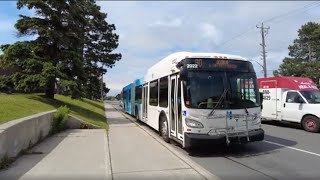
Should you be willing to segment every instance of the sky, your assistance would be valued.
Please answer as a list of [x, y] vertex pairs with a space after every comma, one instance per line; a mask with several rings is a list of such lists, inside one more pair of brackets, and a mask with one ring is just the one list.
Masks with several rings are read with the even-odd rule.
[[[111, 90], [108, 95], [117, 95], [124, 86], [139, 78], [143, 77], [148, 68], [171, 53], [180, 51], [225, 53], [239, 55], [253, 60], [253, 64], [258, 77], [263, 77], [262, 67], [257, 63], [262, 64], [261, 53], [261, 34], [256, 25], [260, 26], [263, 21], [265, 27], [270, 27], [266, 36], [267, 66], [267, 75], [272, 77], [272, 71], [277, 69], [284, 57], [288, 56], [288, 47], [297, 36], [297, 30], [304, 24], [310, 21], [320, 23], [320, 2], [314, 1], [203, 1], [97, 1], [102, 11], [108, 14], [106, 21], [116, 26], [116, 32], [119, 36], [119, 47], [114, 51], [122, 53], [122, 59], [115, 64], [104, 76], [104, 81]], [[27, 9], [17, 10], [15, 1], [0, 1], [0, 44], [14, 43], [15, 41], [34, 38], [28, 37], [17, 38], [14, 26], [19, 14], [32, 15], [33, 11]]]

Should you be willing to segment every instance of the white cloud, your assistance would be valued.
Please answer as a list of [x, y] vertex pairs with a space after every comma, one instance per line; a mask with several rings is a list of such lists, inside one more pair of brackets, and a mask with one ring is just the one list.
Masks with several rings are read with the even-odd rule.
[[[101, 6], [103, 11], [108, 13], [107, 22], [115, 24], [117, 28], [116, 32], [120, 35], [119, 47], [117, 51], [121, 52], [123, 56], [122, 60], [112, 69], [108, 70], [107, 79], [108, 87], [114, 88], [113, 92], [119, 91], [125, 85], [137, 78], [142, 77], [148, 67], [155, 63], [161, 58], [175, 51], [208, 51], [235, 54], [254, 59], [261, 62], [261, 36], [259, 30], [255, 26], [261, 22], [289, 11], [302, 7], [312, 2], [283, 1], [279, 2], [273, 1], [258, 2], [250, 1], [216, 2], [217, 1], [191, 2], [182, 2], [178, 1], [170, 2], [147, 2], [140, 1], [136, 2], [132, 1], [121, 2], [109, 1], [97, 1]], [[318, 21], [320, 6], [302, 13], [297, 12], [266, 23], [265, 26], [270, 26], [269, 34], [266, 37], [268, 74], [272, 74], [272, 70], [277, 69], [282, 60], [288, 54], [288, 47], [297, 36], [297, 30], [308, 21]], [[255, 63], [253, 63], [259, 75], [261, 68]], [[238, 34], [242, 34], [240, 37], [234, 38]]]
[[202, 33], [202, 37], [207, 38], [208, 38], [216, 44], [219, 44], [221, 40], [221, 34], [214, 25], [207, 23], [203, 23], [200, 25], [201, 31], [202, 29], [201, 35]]
[[182, 25], [182, 19], [178, 18], [173, 18], [175, 19], [161, 20], [156, 21], [153, 23], [151, 23], [151, 26], [155, 26], [158, 27], [156, 26], [172, 27], [177, 27]]

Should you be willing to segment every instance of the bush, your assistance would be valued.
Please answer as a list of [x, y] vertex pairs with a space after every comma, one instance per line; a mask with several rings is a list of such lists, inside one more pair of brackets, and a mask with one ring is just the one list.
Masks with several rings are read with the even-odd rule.
[[54, 114], [53, 121], [52, 125], [51, 134], [54, 134], [62, 131], [66, 129], [67, 122], [69, 117], [68, 116], [69, 112], [70, 114], [70, 109], [66, 106], [62, 106], [57, 109], [57, 110]]

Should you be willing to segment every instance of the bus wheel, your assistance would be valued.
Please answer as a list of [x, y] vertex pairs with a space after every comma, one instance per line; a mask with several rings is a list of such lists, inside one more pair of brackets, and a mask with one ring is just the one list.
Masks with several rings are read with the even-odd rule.
[[160, 131], [161, 135], [165, 142], [169, 143], [170, 141], [169, 135], [168, 124], [167, 120], [165, 116], [162, 116], [161, 119], [161, 125], [160, 129], [161, 127]]
[[308, 115], [309, 116], [305, 116], [302, 121], [302, 125], [305, 130], [309, 132], [319, 132], [320, 128], [320, 122], [319, 118], [318, 118], [314, 116]]

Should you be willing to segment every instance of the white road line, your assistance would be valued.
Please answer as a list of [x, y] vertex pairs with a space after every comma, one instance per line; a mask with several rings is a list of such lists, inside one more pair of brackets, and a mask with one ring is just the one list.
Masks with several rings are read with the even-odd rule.
[[294, 150], [302, 152], [313, 155], [320, 157], [320, 154], [315, 153], [308, 151], [292, 147], [283, 145], [281, 144], [269, 141], [264, 141], [266, 140], [262, 141], [267, 143], [276, 145], [288, 148]]

